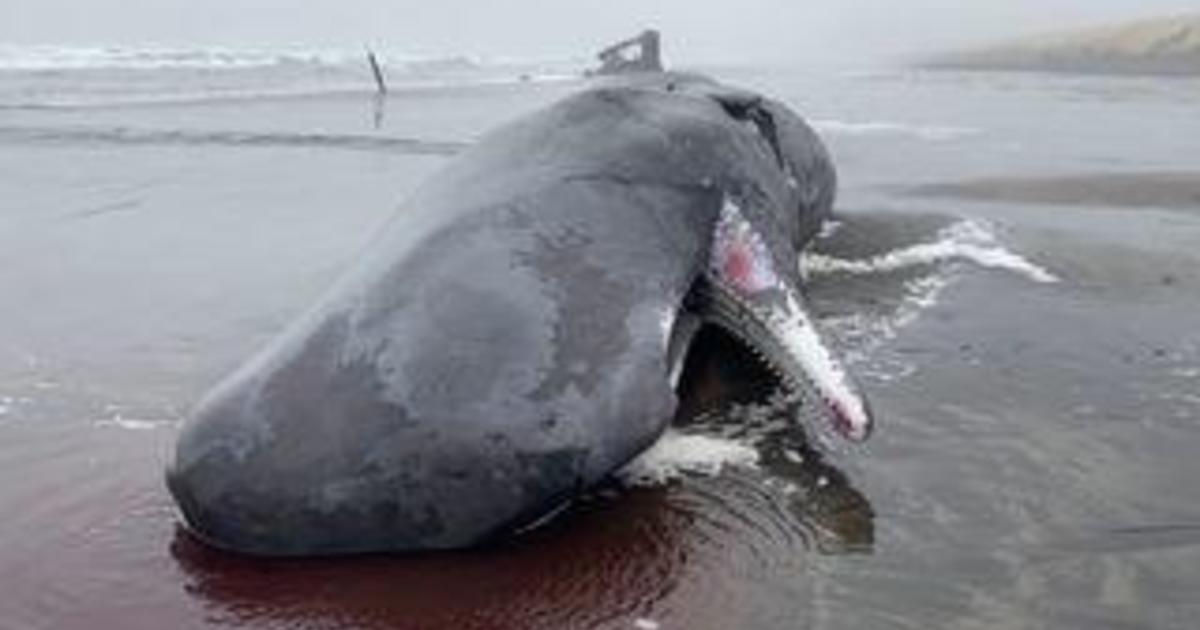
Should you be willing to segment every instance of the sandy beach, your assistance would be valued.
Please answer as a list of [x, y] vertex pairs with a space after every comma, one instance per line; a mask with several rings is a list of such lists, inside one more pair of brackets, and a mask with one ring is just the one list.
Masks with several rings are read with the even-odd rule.
[[1162, 208], [1183, 211], [1200, 211], [1200, 172], [1101, 173], [1041, 178], [1034, 177], [978, 179], [959, 182], [920, 185], [908, 188], [903, 192], [916, 196], [941, 197], [990, 202], [1084, 206]]
[[[367, 91], [118, 102], [70, 92], [71, 104], [6, 104], [0, 123], [0, 507], [0, 628], [252, 628], [723, 629], [1025, 627], [1191, 629], [1200, 610], [1193, 593], [1200, 587], [1200, 397], [1200, 216], [1195, 211], [1200, 123], [1178, 84], [1020, 77], [928, 76], [903, 73], [848, 77], [776, 70], [748, 70], [719, 76], [782, 98], [816, 123], [842, 172], [841, 217], [803, 259], [810, 305], [849, 357], [879, 416], [879, 431], [864, 448], [817, 454], [782, 412], [762, 402], [722, 409], [679, 432], [656, 465], [672, 479], [631, 489], [616, 481], [533, 535], [495, 548], [453, 554], [266, 562], [209, 550], [181, 531], [161, 473], [181, 420], [203, 392], [311, 304], [425, 179], [491, 127], [581, 87], [580, 81], [518, 81], [395, 91], [380, 111]], [[30, 94], [27, 84], [53, 77], [21, 75], [5, 94]], [[713, 475], [727, 452], [754, 455]], [[77, 90], [77, 81], [42, 88]]]

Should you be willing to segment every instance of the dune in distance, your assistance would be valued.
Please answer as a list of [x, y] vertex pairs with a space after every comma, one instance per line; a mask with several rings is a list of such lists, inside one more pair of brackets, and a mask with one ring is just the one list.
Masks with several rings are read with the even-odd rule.
[[992, 46], [946, 53], [924, 61], [921, 65], [926, 68], [961, 70], [1025, 71], [1101, 74], [1200, 76], [1200, 12], [1182, 15], [1147, 19], [1104, 27], [1034, 36]]

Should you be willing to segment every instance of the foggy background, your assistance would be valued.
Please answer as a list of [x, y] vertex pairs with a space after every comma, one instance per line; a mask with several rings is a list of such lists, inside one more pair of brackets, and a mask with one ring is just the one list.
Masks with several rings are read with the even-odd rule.
[[0, 0], [0, 44], [147, 45], [206, 45], [238, 47], [372, 46], [423, 55], [466, 55], [542, 58], [575, 57], [651, 25], [664, 31], [667, 62], [706, 63], [763, 62], [854, 66], [909, 58], [929, 52], [1028, 33], [1196, 10], [1195, 0], [979, 0], [960, 2], [941, 0], [842, 0], [835, 2], [799, 2], [795, 0], [751, 0], [715, 3], [689, 0], [609, 0], [590, 2], [511, 0], [501, 3], [483, 3], [476, 0], [435, 0], [428, 2], [389, 2], [382, 0], [314, 0], [307, 2], [267, 0]]

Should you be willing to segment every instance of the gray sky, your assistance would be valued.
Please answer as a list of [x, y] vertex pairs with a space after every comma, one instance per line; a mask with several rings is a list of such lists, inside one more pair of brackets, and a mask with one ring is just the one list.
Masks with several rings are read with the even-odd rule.
[[471, 0], [309, 0], [304, 2], [279, 0], [0, 0], [0, 43], [215, 45], [252, 47], [325, 45], [352, 46], [367, 42], [380, 47], [423, 54], [468, 54], [536, 57], [577, 55], [650, 25], [664, 31], [667, 58], [677, 61], [770, 61], [854, 65], [1014, 35], [1130, 18], [1196, 10], [1196, 0], [829, 0], [822, 2], [798, 0], [540, 0]]

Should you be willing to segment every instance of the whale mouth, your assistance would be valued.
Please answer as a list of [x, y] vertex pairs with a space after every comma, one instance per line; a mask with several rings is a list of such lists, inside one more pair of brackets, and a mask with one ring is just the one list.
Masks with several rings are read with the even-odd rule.
[[836, 351], [810, 316], [795, 283], [778, 273], [768, 248], [735, 204], [727, 200], [715, 230], [712, 252], [708, 267], [692, 287], [684, 307], [700, 322], [717, 326], [738, 341], [782, 384], [786, 391], [822, 412], [803, 414], [817, 438], [826, 442], [831, 435], [853, 442], [861, 442], [869, 437], [874, 424], [869, 404]]
[[823, 441], [831, 434], [852, 442], [862, 442], [870, 436], [874, 422], [869, 404], [833, 349], [800, 304], [788, 298], [784, 304], [770, 308], [761, 308], [740, 298], [736, 291], [706, 276], [697, 283], [690, 298], [702, 322], [719, 328], [733, 339], [780, 383], [788, 394], [819, 409], [822, 413], [804, 414], [804, 418], [823, 417], [824, 422], [816, 422], [808, 427]]

